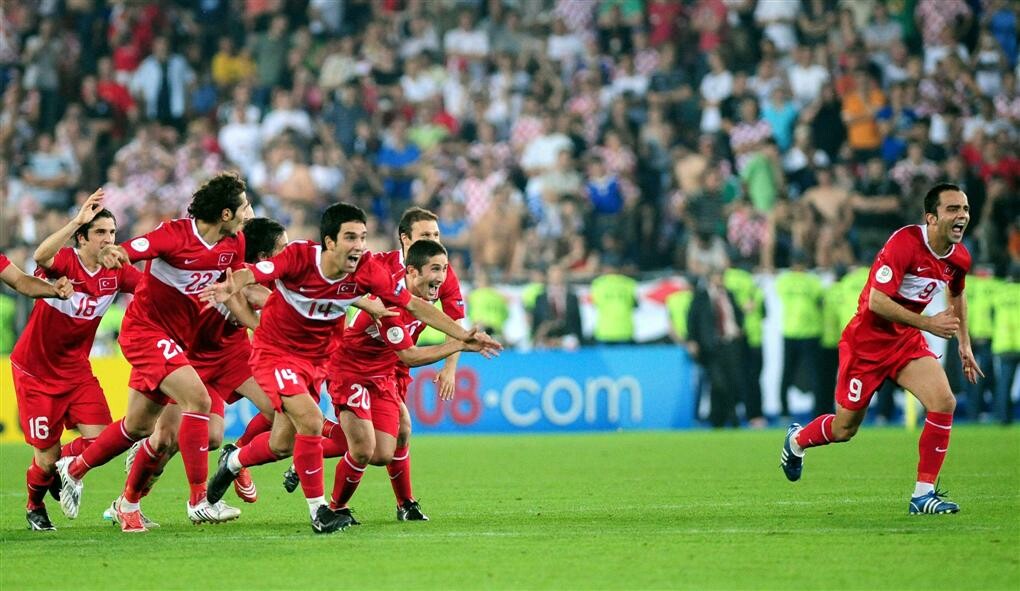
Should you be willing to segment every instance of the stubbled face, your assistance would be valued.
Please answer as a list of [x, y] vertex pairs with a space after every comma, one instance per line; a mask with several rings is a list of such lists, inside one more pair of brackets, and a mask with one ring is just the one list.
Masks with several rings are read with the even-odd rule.
[[328, 253], [332, 257], [341, 271], [345, 273], [353, 273], [356, 269], [360, 259], [365, 253], [368, 232], [365, 223], [358, 221], [350, 221], [342, 223], [335, 240], [327, 240], [326, 248]]
[[233, 214], [232, 218], [223, 223], [222, 231], [223, 235], [234, 236], [240, 232], [245, 222], [251, 219], [254, 215], [252, 208], [246, 196], [246, 193], [241, 193], [242, 203]]
[[110, 245], [115, 243], [116, 225], [113, 219], [106, 217], [95, 219], [87, 233], [86, 240], [78, 239], [79, 248], [83, 254], [90, 256], [97, 256], [103, 247]]
[[449, 267], [448, 258], [443, 254], [439, 254], [430, 258], [426, 264], [420, 270], [412, 266], [408, 266], [406, 275], [408, 287], [415, 296], [431, 301], [437, 301], [440, 287], [446, 279]]
[[970, 210], [967, 196], [961, 191], [946, 191], [941, 193], [937, 209], [937, 216], [927, 215], [929, 228], [934, 225], [938, 234], [946, 237], [951, 244], [957, 244], [961, 242], [966, 228], [970, 220]]

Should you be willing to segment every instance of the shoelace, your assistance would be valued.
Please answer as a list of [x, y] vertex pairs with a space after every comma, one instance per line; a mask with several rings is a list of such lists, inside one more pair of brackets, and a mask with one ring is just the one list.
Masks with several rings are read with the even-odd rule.
[[950, 493], [948, 490], [942, 490], [939, 488], [940, 480], [936, 481], [933, 491], [933, 495], [941, 500], [942, 500], [942, 497], [948, 497]]

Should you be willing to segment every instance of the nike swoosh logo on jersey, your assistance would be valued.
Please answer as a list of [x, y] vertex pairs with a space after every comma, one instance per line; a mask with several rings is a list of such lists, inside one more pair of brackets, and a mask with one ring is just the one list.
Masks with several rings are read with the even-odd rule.
[[303, 287], [298, 287], [298, 291], [302, 293], [306, 293], [306, 292], [310, 291], [310, 289]]
[[946, 453], [948, 448], [942, 448], [936, 447], [935, 450], [938, 453]]
[[69, 282], [73, 285], [81, 285], [85, 283], [83, 280], [73, 280], [73, 279]]
[[184, 264], [192, 264], [198, 261], [200, 259], [186, 259], [184, 262]]
[[928, 269], [928, 267], [918, 267], [916, 271], [920, 273], [921, 272]]
[[322, 469], [321, 467], [315, 470], [306, 470], [303, 472], [307, 475], [313, 475], [321, 471]]

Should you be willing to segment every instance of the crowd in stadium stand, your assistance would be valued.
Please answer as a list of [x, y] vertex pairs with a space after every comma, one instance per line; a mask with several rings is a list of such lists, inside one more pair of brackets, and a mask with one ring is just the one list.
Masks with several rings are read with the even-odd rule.
[[475, 0], [179, 0], [172, 2], [80, 0], [10, 0], [0, 14], [0, 248], [19, 263], [95, 188], [102, 185], [123, 237], [147, 231], [162, 220], [181, 216], [195, 187], [220, 169], [241, 170], [257, 213], [281, 220], [293, 238], [316, 239], [319, 211], [335, 200], [353, 201], [371, 213], [372, 251], [393, 248], [395, 220], [414, 203], [438, 212], [444, 241], [463, 277], [480, 281], [526, 281], [532, 272], [563, 267], [573, 282], [616, 270], [632, 275], [660, 270], [695, 275], [726, 265], [768, 272], [798, 262], [821, 269], [869, 263], [894, 228], [921, 220], [921, 195], [937, 179], [959, 183], [970, 198], [972, 218], [966, 241], [978, 262], [1004, 274], [1020, 260], [1018, 7], [1007, 0]]

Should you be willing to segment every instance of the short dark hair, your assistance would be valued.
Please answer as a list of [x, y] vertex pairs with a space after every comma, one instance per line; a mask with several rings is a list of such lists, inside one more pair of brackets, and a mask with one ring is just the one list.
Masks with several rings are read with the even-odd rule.
[[271, 255], [281, 235], [285, 232], [285, 228], [275, 220], [259, 216], [248, 221], [244, 225], [243, 231], [245, 238], [245, 261], [249, 263], [256, 263], [262, 255], [267, 257]]
[[405, 260], [405, 266], [415, 268], [421, 271], [431, 258], [438, 255], [447, 255], [447, 249], [439, 243], [431, 240], [420, 240], [415, 242], [409, 247]]
[[924, 203], [924, 214], [930, 214], [937, 215], [937, 209], [940, 199], [941, 193], [948, 191], [955, 191], [962, 192], [962, 190], [958, 185], [950, 183], [939, 183], [930, 189], [925, 196]]
[[341, 227], [345, 223], [354, 221], [367, 224], [367, 217], [364, 211], [359, 207], [349, 203], [339, 202], [328, 207], [323, 213], [320, 223], [320, 241], [324, 244], [327, 237], [336, 240]]
[[422, 221], [434, 221], [438, 222], [438, 216], [429, 210], [417, 206], [413, 206], [404, 211], [398, 225], [398, 239], [405, 234], [410, 238], [412, 230], [413, 224]]
[[88, 232], [96, 221], [102, 218], [108, 218], [114, 221], [115, 228], [117, 222], [114, 214], [109, 209], [102, 209], [96, 213], [94, 218], [91, 221], [81, 225], [76, 229], [73, 235], [75, 241], [75, 245], [77, 246], [79, 237], [84, 240], [88, 240]]
[[228, 209], [236, 214], [237, 210], [243, 202], [241, 195], [246, 189], [246, 184], [236, 172], [223, 172], [203, 183], [194, 194], [192, 201], [188, 208], [188, 214], [195, 219], [210, 223], [216, 223], [220, 221], [223, 210]]

